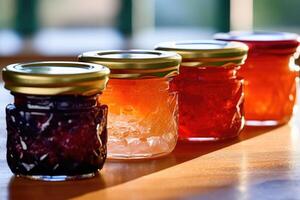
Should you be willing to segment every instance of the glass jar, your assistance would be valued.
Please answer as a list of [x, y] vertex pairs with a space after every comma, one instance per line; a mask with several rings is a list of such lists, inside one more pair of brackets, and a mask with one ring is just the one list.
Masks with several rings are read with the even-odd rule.
[[294, 54], [298, 45], [297, 35], [289, 33], [271, 32], [233, 32], [229, 33], [222, 33], [215, 36], [218, 39], [226, 41], [241, 41], [249, 46], [249, 53], [245, 64], [239, 73], [245, 80], [245, 116], [247, 125], [260, 126], [271, 126], [280, 125], [288, 122], [292, 115], [296, 97], [296, 78], [298, 75], [298, 68], [294, 63], [293, 53]]
[[157, 46], [157, 49], [176, 52], [182, 56], [182, 62], [180, 68], [180, 74], [174, 81], [176, 89], [179, 91], [179, 139], [191, 141], [211, 141], [222, 140], [238, 136], [244, 125], [244, 119], [243, 104], [244, 100], [243, 87], [243, 80], [237, 75], [240, 65], [245, 61], [247, 50], [247, 46], [241, 43], [205, 40], [203, 41], [192, 41], [172, 42], [162, 43]]
[[106, 158], [106, 153], [107, 131], [106, 125], [107, 119], [107, 106], [100, 103], [99, 99], [102, 91], [105, 87], [108, 80], [109, 69], [100, 65], [75, 62], [37, 62], [33, 63], [15, 64], [7, 66], [3, 70], [3, 77], [6, 89], [10, 90], [14, 98], [14, 103], [7, 105], [6, 110], [7, 134], [7, 161], [11, 170], [15, 175], [39, 180], [57, 181], [92, 177], [97, 174], [102, 167]]
[[117, 159], [138, 159], [162, 156], [171, 152], [175, 147], [177, 140], [177, 92], [170, 87], [170, 83], [177, 74], [180, 61], [180, 56], [174, 53], [157, 51], [135, 50], [127, 51], [111, 51], [89, 52], [83, 54], [78, 58], [81, 61], [104, 64], [109, 67], [111, 71], [109, 83], [102, 99], [109, 107], [110, 111], [108, 115], [108, 158]]

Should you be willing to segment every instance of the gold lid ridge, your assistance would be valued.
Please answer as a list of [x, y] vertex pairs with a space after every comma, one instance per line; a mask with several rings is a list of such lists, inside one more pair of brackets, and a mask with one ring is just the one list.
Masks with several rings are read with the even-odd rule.
[[99, 64], [107, 66], [111, 71], [110, 78], [122, 78], [133, 79], [146, 78], [163, 77], [167, 77], [176, 76], [178, 73], [181, 60], [181, 56], [177, 54], [172, 52], [168, 52], [151, 50], [113, 50], [111, 51], [98, 51], [86, 52], [80, 55], [78, 58], [79, 61]]
[[108, 81], [109, 69], [100, 65], [76, 62], [54, 61], [46, 61], [44, 62], [20, 63], [6, 66], [2, 71], [4, 83], [5, 83], [4, 87], [12, 92], [35, 95], [90, 95], [98, 93], [104, 90]]

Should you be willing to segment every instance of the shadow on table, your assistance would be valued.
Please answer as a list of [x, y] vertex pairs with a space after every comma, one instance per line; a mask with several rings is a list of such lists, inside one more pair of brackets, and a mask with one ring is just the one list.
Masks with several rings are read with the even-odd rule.
[[9, 198], [13, 200], [18, 199], [67, 199], [83, 195], [95, 191], [121, 184], [152, 173], [171, 167], [209, 153], [229, 146], [237, 143], [266, 133], [278, 127], [246, 127], [240, 137], [229, 141], [200, 143], [196, 142], [179, 142], [173, 152], [169, 155], [165, 157], [153, 159], [132, 161], [107, 161], [104, 168], [99, 176], [89, 179], [77, 181], [55, 182], [48, 182], [36, 181], [13, 177], [10, 182], [9, 191]]
[[42, 200], [52, 199], [51, 200], [69, 199], [73, 197], [77, 197], [93, 191], [96, 191], [100, 189], [105, 188], [105, 182], [100, 174], [94, 178], [75, 181], [55, 182], [51, 182], [30, 180], [25, 178], [16, 177], [12, 177], [10, 181], [9, 188], [9, 199], [13, 200], [26, 199], [36, 200], [34, 199]]

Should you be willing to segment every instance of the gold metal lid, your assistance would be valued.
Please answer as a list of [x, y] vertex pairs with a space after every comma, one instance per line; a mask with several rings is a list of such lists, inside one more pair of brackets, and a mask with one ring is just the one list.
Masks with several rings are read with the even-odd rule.
[[180, 55], [172, 52], [168, 52], [151, 50], [116, 50], [114, 51], [98, 51], [88, 52], [84, 53], [78, 57], [79, 61], [88, 62], [106, 65], [111, 71], [110, 78], [129, 78], [133, 79], [142, 78], [167, 77], [177, 76], [179, 70], [179, 66], [181, 59]]
[[19, 93], [33, 95], [82, 95], [87, 96], [99, 93], [105, 88], [108, 80], [109, 70], [108, 68], [100, 65], [87, 63], [75, 62], [53, 61], [48, 61], [44, 62], [36, 62], [30, 63], [12, 64], [5, 67], [2, 72], [5, 84], [5, 88], [15, 93]]
[[183, 65], [192, 67], [205, 66], [222, 66], [232, 64], [239, 65], [243, 64], [245, 60], [247, 55], [248, 49], [247, 45], [239, 42], [229, 42], [213, 40], [197, 40], [193, 41], [189, 41], [167, 42], [158, 44], [156, 48], [157, 50], [172, 51], [177, 53], [181, 55], [183, 60]]

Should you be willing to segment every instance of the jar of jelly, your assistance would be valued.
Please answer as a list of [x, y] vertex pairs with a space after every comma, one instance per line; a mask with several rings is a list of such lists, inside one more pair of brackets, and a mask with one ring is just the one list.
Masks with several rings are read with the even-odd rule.
[[177, 140], [177, 131], [178, 127], [177, 122], [178, 117], [177, 98], [177, 92], [171, 87], [172, 79], [178, 74], [178, 70], [181, 57], [175, 53], [158, 51], [136, 50], [129, 50], [127, 51], [109, 51], [87, 52], [79, 56], [80, 61], [102, 64], [109, 67], [111, 71], [110, 77], [110, 81], [102, 97], [102, 101], [106, 103], [109, 107], [110, 111], [108, 115], [108, 158], [117, 159], [136, 159], [157, 157], [170, 153], [175, 147]]
[[5, 88], [9, 90], [14, 97], [14, 103], [7, 105], [6, 110], [7, 134], [7, 162], [14, 175], [40, 180], [59, 181], [64, 180], [86, 178], [96, 175], [103, 165], [106, 158], [107, 125], [107, 106], [100, 103], [99, 99], [102, 91], [106, 86], [108, 79], [109, 69], [100, 65], [75, 62], [33, 62], [35, 63], [13, 64], [8, 66], [3, 69], [3, 79], [5, 83]]
[[295, 65], [293, 55], [298, 47], [297, 34], [274, 32], [232, 32], [228, 33], [224, 33], [216, 34], [214, 38], [225, 41], [238, 41], [243, 42], [249, 46], [249, 53], [245, 64], [239, 73], [245, 80], [245, 117], [247, 125], [262, 126], [271, 126], [280, 125], [288, 122], [292, 115], [296, 97], [296, 78], [298, 74], [298, 69]]
[[247, 46], [241, 43], [216, 41], [212, 40], [195, 41], [169, 42], [159, 44], [156, 49], [176, 52], [182, 56], [182, 62], [180, 68], [180, 75], [174, 80], [176, 88], [179, 92], [179, 139], [189, 141], [214, 141], [237, 137], [244, 126], [244, 121], [243, 104], [244, 100], [243, 87], [243, 80], [236, 74], [246, 58], [247, 50]]

